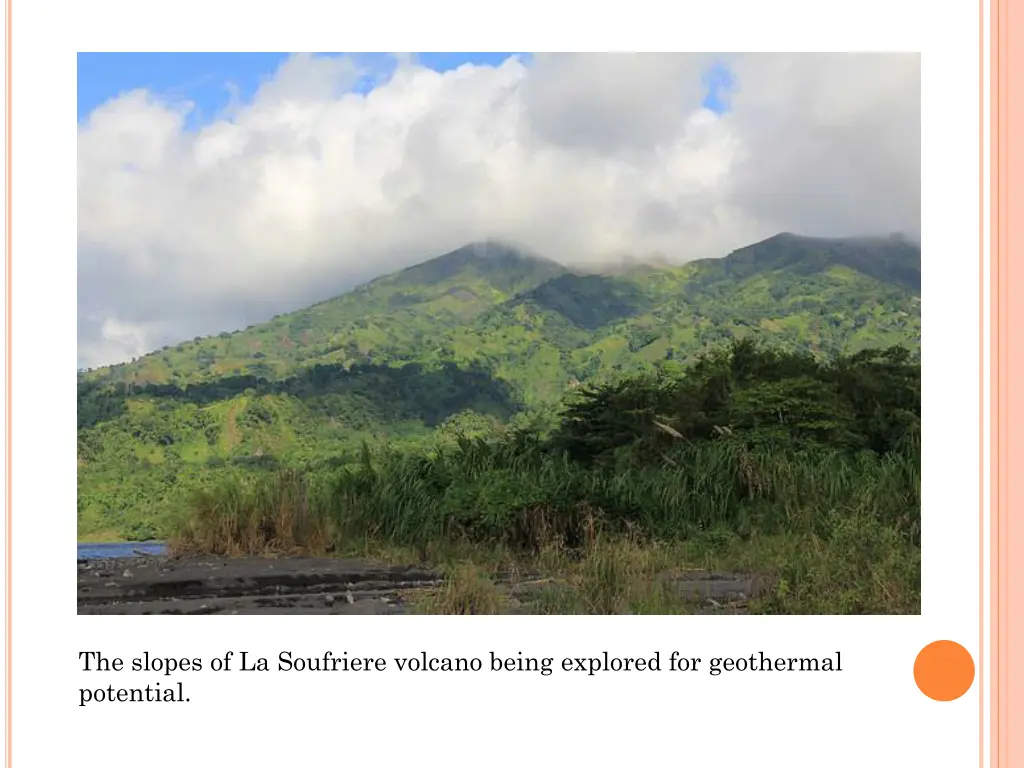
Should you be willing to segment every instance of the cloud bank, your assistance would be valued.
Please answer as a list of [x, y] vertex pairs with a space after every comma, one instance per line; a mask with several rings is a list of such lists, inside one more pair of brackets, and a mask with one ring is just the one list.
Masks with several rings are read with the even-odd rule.
[[[717, 255], [781, 231], [826, 236], [903, 232], [917, 237], [920, 227], [920, 60], [917, 54], [743, 54], [715, 57], [699, 54], [537, 54], [528, 66], [514, 57], [495, 67], [468, 66], [438, 74], [403, 56], [391, 77], [366, 94], [351, 89], [365, 73], [347, 58], [292, 56], [248, 103], [233, 103], [224, 116], [197, 129], [185, 128], [190, 104], [164, 102], [143, 91], [123, 94], [94, 110], [78, 128], [79, 367], [91, 367], [121, 361], [184, 338], [235, 329], [340, 293], [365, 280], [485, 237], [517, 241], [566, 264], [656, 254], [678, 261]], [[708, 67], [723, 61], [733, 76], [721, 115], [703, 108]]]

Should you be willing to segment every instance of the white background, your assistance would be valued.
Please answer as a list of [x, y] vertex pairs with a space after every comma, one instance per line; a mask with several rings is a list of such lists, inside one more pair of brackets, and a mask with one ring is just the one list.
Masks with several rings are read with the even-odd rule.
[[[14, 25], [14, 531], [14, 766], [105, 766], [126, 762], [162, 766], [366, 764], [370, 765], [679, 764], [751, 767], [776, 759], [786, 765], [972, 765], [978, 756], [978, 685], [955, 703], [935, 703], [917, 691], [911, 670], [918, 650], [933, 639], [955, 639], [978, 658], [978, 477], [979, 11], [976, 3], [878, 1], [681, 3], [557, 8], [550, 2], [499, 6], [485, 3], [289, 4], [205, 2], [44, 2], [16, 3]], [[456, 50], [914, 50], [922, 52], [924, 458], [923, 613], [922, 617], [86, 617], [76, 616], [73, 564], [75, 495], [76, 226], [75, 55], [78, 50]], [[144, 685], [161, 678], [125, 673], [103, 677], [79, 672], [78, 651], [208, 657], [231, 650], [276, 658], [278, 650], [318, 656], [328, 649], [353, 655], [514, 655], [569, 656], [681, 652], [706, 658], [764, 652], [784, 656], [843, 654], [843, 674], [606, 674], [372, 674], [198, 673], [184, 675], [190, 704], [77, 706], [80, 685]]]

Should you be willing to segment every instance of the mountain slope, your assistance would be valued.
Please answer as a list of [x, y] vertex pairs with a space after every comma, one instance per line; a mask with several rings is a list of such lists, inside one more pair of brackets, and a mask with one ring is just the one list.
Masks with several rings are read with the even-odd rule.
[[698, 262], [709, 275], [715, 274], [740, 279], [771, 271], [784, 270], [793, 275], [811, 275], [832, 267], [846, 267], [883, 282], [895, 284], [915, 292], [920, 292], [920, 249], [918, 245], [899, 237], [879, 238], [844, 238], [832, 239], [805, 237], [787, 233], [782, 233], [766, 240], [735, 251], [723, 259], [709, 259]]
[[344, 461], [356, 457], [362, 440], [411, 445], [429, 442], [438, 427], [479, 431], [548, 411], [576, 384], [657, 369], [676, 370], [708, 346], [734, 337], [759, 336], [781, 347], [804, 349], [823, 355], [901, 344], [914, 348], [920, 344], [920, 250], [899, 240], [824, 240], [781, 235], [723, 257], [678, 266], [642, 265], [609, 274], [576, 274], [548, 260], [495, 243], [476, 244], [373, 281], [343, 296], [235, 333], [184, 343], [121, 366], [86, 373], [79, 382], [79, 532], [86, 537], [156, 535], [190, 489], [231, 473], [287, 464]]
[[474, 243], [447, 254], [372, 281], [338, 297], [239, 331], [186, 341], [145, 356], [136, 361], [86, 372], [79, 378], [88, 382], [106, 381], [139, 384], [188, 383], [244, 374], [274, 378], [287, 377], [308, 364], [350, 364], [355, 362], [408, 361], [422, 357], [422, 350], [447, 329], [464, 323], [522, 291], [533, 288], [568, 270], [554, 262], [498, 242]]
[[[897, 344], [916, 347], [920, 340], [920, 293], [912, 288], [914, 267], [919, 278], [920, 250], [901, 242], [871, 241], [868, 255], [857, 258], [859, 241], [830, 241], [782, 236], [741, 250], [724, 258], [694, 262], [677, 267], [640, 266], [616, 276], [566, 274], [553, 279], [482, 314], [471, 323], [448, 332], [445, 345], [450, 361], [477, 359], [502, 378], [516, 383], [528, 402], [537, 394], [557, 398], [568, 382], [687, 362], [706, 346], [732, 337], [761, 336], [782, 347], [803, 348], [826, 355]], [[866, 261], [878, 278], [855, 268]], [[891, 261], [900, 269], [885, 271]]]

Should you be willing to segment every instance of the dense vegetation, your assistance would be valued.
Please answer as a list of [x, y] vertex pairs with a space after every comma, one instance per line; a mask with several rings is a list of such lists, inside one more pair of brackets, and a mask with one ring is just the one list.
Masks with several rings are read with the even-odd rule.
[[[629, 524], [664, 537], [726, 526], [733, 532], [769, 526], [773, 514], [796, 514], [778, 490], [792, 485], [804, 514], [816, 504], [832, 509], [880, 504], [876, 517], [899, 520], [898, 502], [881, 498], [915, 463], [919, 371], [906, 352], [872, 352], [899, 345], [915, 353], [920, 341], [919, 249], [900, 240], [828, 241], [782, 235], [719, 259], [672, 267], [639, 266], [613, 274], [575, 274], [549, 261], [494, 244], [469, 247], [375, 281], [340, 297], [239, 332], [183, 343], [123, 365], [80, 373], [78, 392], [79, 536], [94, 539], [159, 537], [179, 529], [194, 493], [266, 494], [294, 469], [314, 507], [331, 510], [328, 539], [353, 526], [412, 543], [435, 535], [533, 540], [536, 526], [567, 525], [581, 535], [572, 515], [613, 527]], [[729, 478], [743, 467], [770, 483], [771, 497]], [[771, 352], [744, 345], [703, 354], [742, 339], [771, 341]], [[536, 511], [540, 500], [559, 511], [556, 524]], [[541, 496], [521, 499], [527, 488]]]
[[[656, 543], [688, 542], [731, 557], [730, 565], [752, 565], [775, 580], [762, 609], [804, 612], [916, 612], [919, 608], [920, 518], [920, 366], [904, 348], [865, 352], [824, 363], [808, 355], [762, 349], [747, 339], [702, 356], [683, 376], [640, 377], [582, 389], [573, 394], [557, 427], [546, 434], [534, 429], [506, 429], [489, 438], [457, 436], [420, 453], [365, 449], [357, 463], [321, 473], [284, 473], [226, 483], [197, 493], [172, 542], [179, 552], [259, 553], [268, 550], [351, 550], [353, 542], [375, 541], [418, 548], [421, 553], [438, 543], [535, 557], [554, 552], [618, 568], [607, 541], [629, 541], [644, 558]], [[681, 565], [668, 556], [661, 564]]]

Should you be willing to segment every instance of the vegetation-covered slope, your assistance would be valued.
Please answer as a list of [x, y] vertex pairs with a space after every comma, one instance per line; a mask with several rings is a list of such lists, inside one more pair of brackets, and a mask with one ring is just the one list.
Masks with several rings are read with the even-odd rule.
[[[671, 576], [689, 568], [707, 567], [757, 573], [757, 595], [744, 607], [759, 613], [918, 613], [920, 609], [920, 365], [904, 347], [867, 351], [825, 362], [805, 353], [784, 353], [742, 339], [703, 355], [681, 375], [633, 376], [612, 384], [582, 387], [571, 396], [561, 417], [547, 436], [534, 429], [496, 430], [485, 438], [441, 440], [429, 451], [366, 450], [359, 460], [337, 470], [251, 474], [196, 493], [172, 534], [171, 547], [176, 553], [260, 554], [267, 552], [375, 553], [402, 563], [427, 560], [447, 564], [446, 580], [427, 610], [448, 613], [527, 611], [547, 613], [691, 613], [686, 593], [671, 588]], [[494, 585], [510, 573], [540, 574], [549, 586], [525, 602]]]
[[481, 433], [501, 424], [550, 415], [569, 389], [631, 374], [659, 370], [675, 374], [708, 346], [733, 338], [767, 338], [780, 350], [801, 350], [823, 357], [900, 344], [916, 349], [920, 339], [920, 249], [899, 240], [822, 240], [781, 235], [724, 257], [673, 267], [638, 266], [615, 275], [576, 274], [550, 261], [495, 243], [471, 246], [379, 279], [342, 296], [235, 333], [186, 342], [123, 365], [81, 373], [79, 379], [79, 534], [92, 538], [161, 536], [189, 490], [227, 475], [283, 465], [323, 465], [356, 457], [363, 441], [422, 446], [434, 439], [437, 426]]
[[564, 268], [549, 260], [496, 243], [478, 243], [372, 281], [338, 297], [236, 332], [182, 342], [131, 362], [84, 373], [82, 379], [88, 382], [110, 381], [137, 384], [187, 384], [241, 374], [283, 379], [312, 364], [375, 363], [426, 359], [447, 330], [471, 322], [475, 317], [517, 294], [565, 272]]

